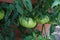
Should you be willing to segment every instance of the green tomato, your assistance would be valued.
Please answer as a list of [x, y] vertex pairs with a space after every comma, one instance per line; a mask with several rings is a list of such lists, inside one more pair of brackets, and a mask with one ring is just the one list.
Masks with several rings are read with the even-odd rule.
[[47, 16], [43, 16], [45, 17], [41, 19], [40, 22], [41, 24], [45, 24], [45, 23], [49, 22], [49, 17]]
[[49, 17], [47, 16], [42, 17], [44, 18], [39, 18], [37, 17], [36, 19], [37, 23], [44, 24], [48, 22], [49, 22]]
[[26, 18], [28, 17], [22, 18], [24, 17], [19, 17], [19, 21], [22, 26], [28, 28], [34, 28], [36, 25], [36, 21], [31, 18]]
[[3, 10], [1, 10], [0, 13], [0, 20], [1, 20], [4, 18], [4, 14], [5, 15]]

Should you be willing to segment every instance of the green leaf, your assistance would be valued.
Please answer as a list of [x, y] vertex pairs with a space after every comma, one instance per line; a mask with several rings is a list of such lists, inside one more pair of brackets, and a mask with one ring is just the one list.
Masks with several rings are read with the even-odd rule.
[[13, 4], [9, 4], [9, 8], [12, 13], [12, 9], [13, 11], [14, 9], [15, 8]]
[[14, 34], [13, 30], [10, 34], [10, 39], [13, 40], [14, 40]]
[[18, 13], [23, 14], [24, 13], [23, 9], [20, 5], [16, 4], [16, 8]]
[[51, 5], [53, 1], [54, 0], [45, 0], [44, 9], [43, 7], [44, 11], [48, 9]]
[[54, 31], [56, 26], [52, 25], [51, 24], [50, 31], [50, 36]]
[[3, 40], [3, 37], [0, 33], [0, 40]]
[[18, 0], [18, 3], [22, 8], [23, 6], [22, 0]]
[[55, 35], [51, 35], [50, 38], [50, 40], [55, 40]]
[[32, 40], [32, 36], [30, 34], [29, 36], [24, 36], [26, 37], [22, 40]]
[[36, 34], [37, 33], [33, 32], [33, 39], [31, 40], [36, 40]]
[[14, 13], [12, 17], [12, 20], [16, 19], [19, 15], [15, 10]]
[[5, 9], [10, 5], [6, 3], [1, 3], [1, 7]]
[[58, 15], [58, 19], [57, 22], [58, 20], [58, 25], [60, 25], [60, 12]]
[[43, 40], [43, 38], [40, 34], [38, 37], [38, 40]]
[[55, 0], [52, 5], [51, 7], [53, 8], [54, 7], [58, 5], [60, 5], [60, 0]]
[[6, 27], [10, 25], [10, 19], [8, 19], [5, 24]]
[[32, 7], [31, 0], [23, 0], [23, 3], [27, 10], [29, 10], [31, 12], [32, 11]]
[[36, 35], [34, 31], [33, 33], [33, 37], [36, 37]]
[[5, 17], [5, 21], [7, 21], [8, 20], [11, 13], [8, 11], [7, 10]]
[[5, 40], [9, 40], [9, 37], [5, 37]]

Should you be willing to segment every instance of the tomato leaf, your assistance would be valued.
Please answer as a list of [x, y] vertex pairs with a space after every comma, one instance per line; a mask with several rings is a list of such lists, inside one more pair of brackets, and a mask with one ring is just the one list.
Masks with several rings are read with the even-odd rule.
[[0, 36], [0, 40], [3, 40], [3, 37], [1, 33]]
[[23, 0], [23, 3], [27, 10], [29, 10], [31, 12], [32, 11], [32, 7], [31, 0]]
[[5, 37], [5, 40], [9, 40], [9, 37]]
[[50, 31], [50, 36], [54, 31], [56, 26], [52, 25], [51, 24]]
[[23, 14], [23, 12], [24, 14], [23, 9], [20, 5], [16, 4], [16, 8], [18, 13]]
[[32, 40], [32, 36], [28, 35], [30, 36], [26, 36], [23, 40]]
[[60, 0], [55, 0], [52, 5], [51, 7], [53, 8], [54, 7], [58, 5], [60, 5]]
[[54, 0], [43, 0], [46, 2], [43, 4], [41, 4], [45, 7], [42, 9], [46, 10], [50, 7], [53, 1]]
[[10, 34], [10, 39], [13, 40], [14, 40], [14, 34], [13, 30]]

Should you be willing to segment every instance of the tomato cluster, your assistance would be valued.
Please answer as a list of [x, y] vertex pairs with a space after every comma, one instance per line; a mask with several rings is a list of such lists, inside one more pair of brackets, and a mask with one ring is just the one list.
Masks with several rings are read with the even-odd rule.
[[44, 24], [49, 22], [49, 17], [47, 16], [43, 16], [45, 17], [41, 19], [39, 18], [33, 19], [29, 17], [19, 17], [19, 21], [22, 26], [28, 28], [33, 28], [38, 24], [36, 23]]
[[[36, 23], [44, 24], [48, 22], [49, 22], [49, 17], [48, 16], [44, 16], [41, 20], [41, 18], [36, 18], [34, 19], [30, 17], [19, 17], [19, 23], [24, 27], [29, 28], [33, 28], [38, 24]], [[4, 18], [5, 14], [3, 10], [1, 10], [0, 13], [0, 20], [2, 20]]]

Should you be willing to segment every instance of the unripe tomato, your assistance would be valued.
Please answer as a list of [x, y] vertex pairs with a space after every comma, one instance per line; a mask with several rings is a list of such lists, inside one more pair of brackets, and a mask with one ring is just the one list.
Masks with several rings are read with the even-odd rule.
[[4, 15], [5, 15], [3, 10], [0, 10], [0, 19], [1, 21], [4, 17]]
[[36, 21], [31, 18], [25, 17], [19, 17], [19, 21], [22, 26], [26, 28], [34, 28], [36, 25]]
[[49, 22], [49, 17], [47, 16], [42, 17], [44, 18], [39, 18], [37, 17], [36, 19], [37, 23], [44, 24]]

